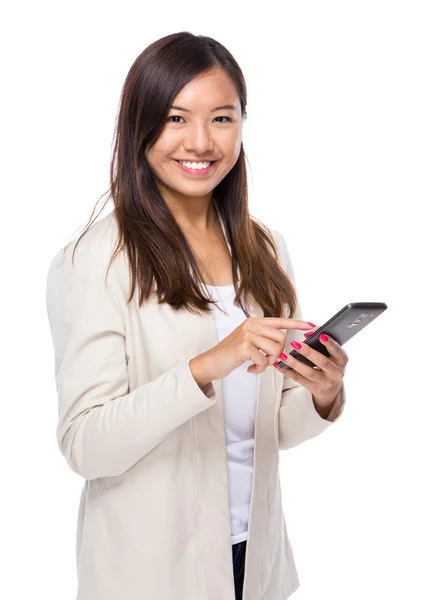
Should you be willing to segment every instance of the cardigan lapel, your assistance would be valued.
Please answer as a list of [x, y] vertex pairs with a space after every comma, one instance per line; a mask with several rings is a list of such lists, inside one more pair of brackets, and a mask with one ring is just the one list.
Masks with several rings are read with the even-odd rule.
[[[254, 465], [258, 459], [256, 452], [257, 446], [261, 451], [261, 437], [264, 433], [268, 443], [273, 434], [278, 411], [280, 404], [280, 393], [278, 399], [276, 394], [278, 385], [281, 388], [283, 376], [273, 367], [269, 365], [263, 372], [257, 375], [257, 404], [255, 424], [255, 430]], [[186, 342], [188, 357], [192, 358], [211, 349], [219, 343], [217, 329], [211, 312], [200, 315], [195, 314], [183, 309], [180, 313], [180, 328]], [[216, 407], [220, 418], [222, 435], [221, 442], [225, 444], [224, 431], [224, 417], [221, 380], [212, 380], [216, 393]], [[264, 318], [264, 312], [255, 301], [248, 305], [251, 316], [257, 318]], [[222, 218], [215, 202], [214, 203], [229, 252], [232, 257], [232, 252]]]

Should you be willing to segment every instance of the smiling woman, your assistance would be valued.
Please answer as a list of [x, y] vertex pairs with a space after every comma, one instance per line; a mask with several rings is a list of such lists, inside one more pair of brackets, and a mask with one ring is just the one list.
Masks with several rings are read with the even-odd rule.
[[[310, 392], [271, 366], [285, 346], [287, 331], [312, 327], [302, 321], [290, 257], [283, 236], [252, 218], [249, 212], [246, 160], [242, 138], [247, 102], [246, 84], [241, 69], [229, 51], [214, 39], [182, 31], [155, 41], [138, 56], [129, 70], [123, 87], [110, 172], [110, 195], [114, 203], [114, 212], [92, 225], [53, 258], [47, 277], [47, 308], [55, 351], [55, 372], [59, 400], [57, 442], [70, 468], [85, 479], [78, 512], [77, 547], [78, 600], [174, 600], [242, 600], [285, 600], [299, 587], [298, 577], [282, 507], [279, 473], [279, 453], [321, 433], [332, 424], [317, 412]], [[251, 360], [263, 371], [247, 370]]]

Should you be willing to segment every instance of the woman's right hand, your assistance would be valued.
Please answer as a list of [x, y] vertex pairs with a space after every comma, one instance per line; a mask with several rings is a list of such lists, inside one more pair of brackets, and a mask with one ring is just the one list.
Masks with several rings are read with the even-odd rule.
[[312, 330], [314, 328], [303, 320], [280, 318], [265, 318], [249, 317], [230, 334], [217, 345], [202, 355], [207, 367], [208, 381], [221, 379], [248, 360], [254, 363], [246, 371], [257, 374], [261, 373], [278, 359], [285, 346], [287, 335], [282, 329], [298, 329], [304, 331]]

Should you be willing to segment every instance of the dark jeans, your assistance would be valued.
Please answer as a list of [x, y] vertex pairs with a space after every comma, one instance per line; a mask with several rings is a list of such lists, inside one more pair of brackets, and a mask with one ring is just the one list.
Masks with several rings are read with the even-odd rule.
[[243, 587], [244, 579], [245, 555], [246, 551], [247, 540], [232, 545], [232, 551], [233, 569], [235, 589], [235, 600], [242, 600]]

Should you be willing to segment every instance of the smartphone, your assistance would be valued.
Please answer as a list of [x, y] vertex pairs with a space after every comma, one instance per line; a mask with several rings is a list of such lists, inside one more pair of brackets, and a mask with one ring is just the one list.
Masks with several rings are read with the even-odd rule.
[[[304, 341], [305, 344], [320, 352], [328, 358], [330, 354], [319, 339], [320, 335], [324, 333], [328, 335], [336, 341], [341, 346], [372, 322], [387, 309], [387, 304], [380, 302], [358, 302], [354, 303], [350, 303], [345, 306]], [[294, 349], [289, 354], [305, 364], [314, 368], [318, 368], [314, 363]], [[280, 368], [285, 369], [291, 368], [279, 359], [277, 363]]]

